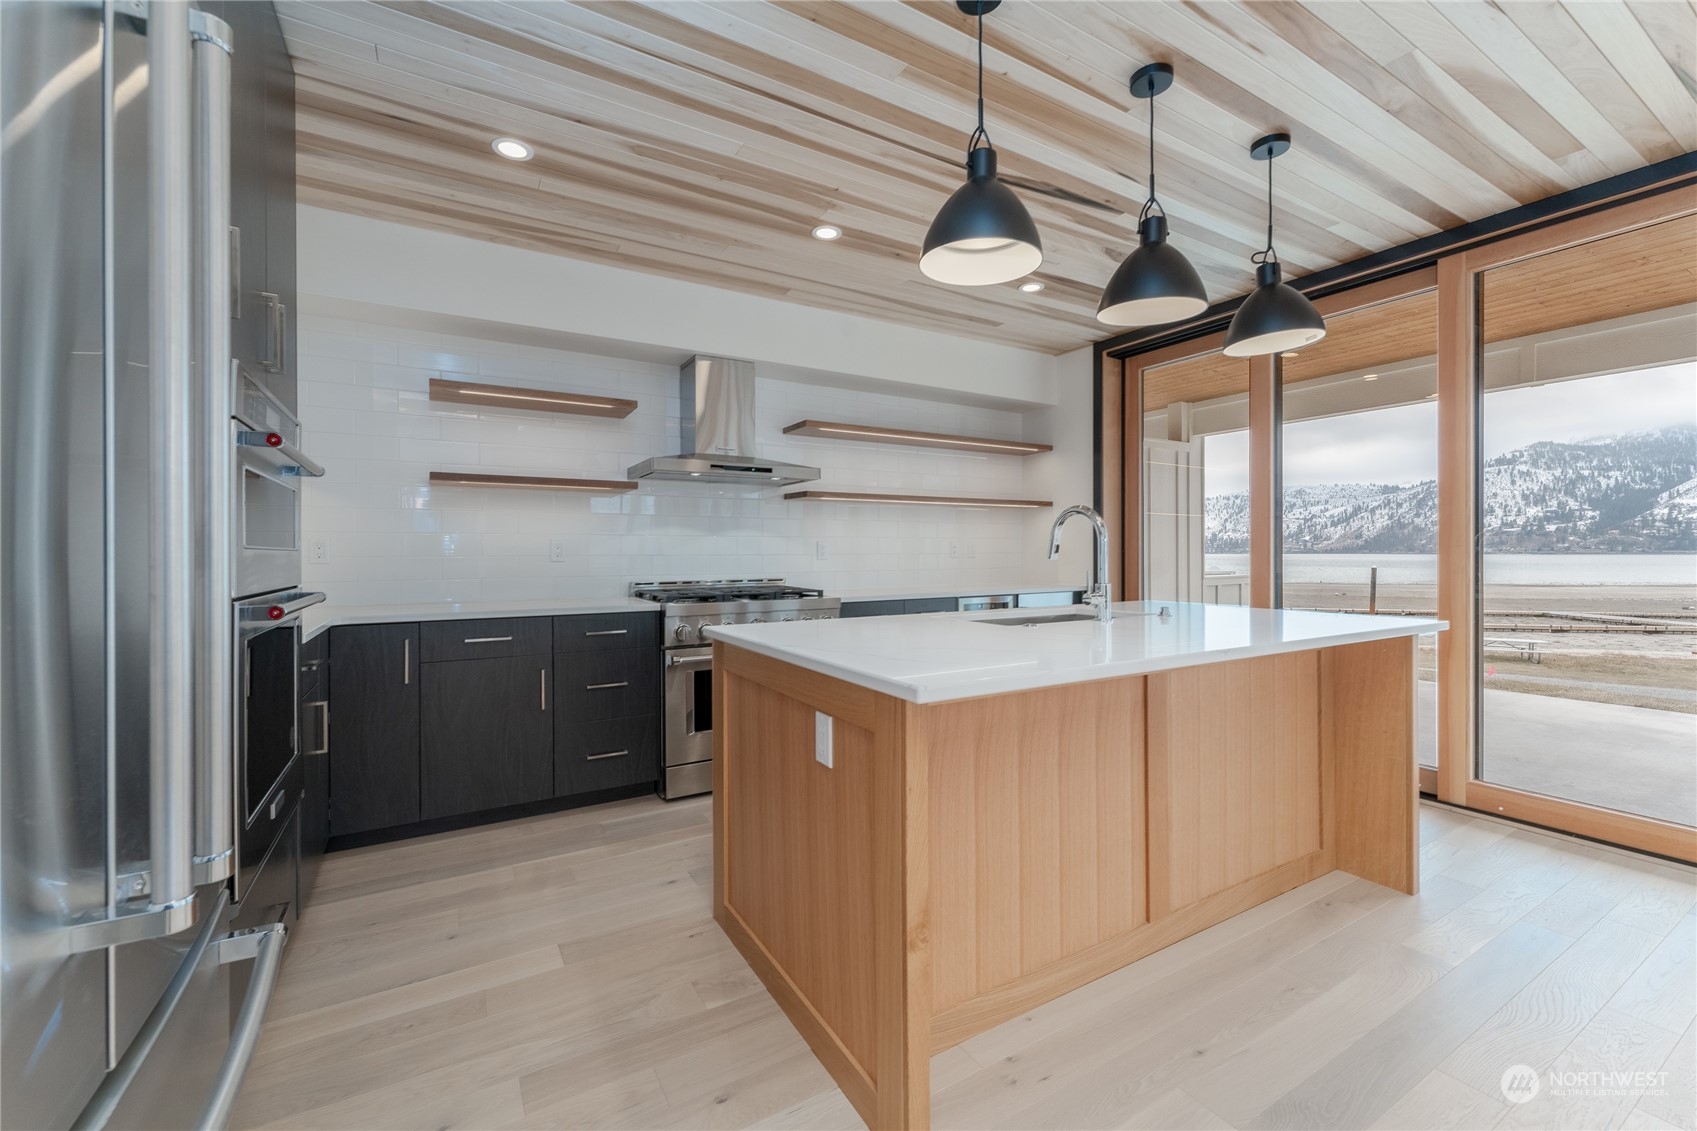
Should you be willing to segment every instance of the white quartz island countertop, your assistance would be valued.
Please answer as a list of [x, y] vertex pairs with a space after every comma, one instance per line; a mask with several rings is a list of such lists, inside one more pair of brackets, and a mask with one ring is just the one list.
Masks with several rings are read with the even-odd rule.
[[914, 703], [932, 703], [1392, 638], [1444, 631], [1448, 622], [1427, 618], [1282, 610], [1186, 603], [1128, 602], [1114, 605], [1115, 619], [1107, 624], [1083, 620], [1018, 627], [987, 622], [1086, 610], [1080, 608], [932, 614], [712, 627], [705, 631], [713, 639]]

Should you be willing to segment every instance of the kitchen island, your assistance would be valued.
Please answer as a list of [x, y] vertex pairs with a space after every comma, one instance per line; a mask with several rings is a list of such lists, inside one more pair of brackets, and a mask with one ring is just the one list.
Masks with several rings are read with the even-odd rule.
[[1336, 868], [1411, 894], [1416, 890], [1415, 636], [1445, 629], [1443, 621], [1183, 604], [1124, 603], [1107, 624], [1078, 609], [881, 617], [714, 628], [714, 914], [869, 1126], [927, 1126], [932, 1054]]

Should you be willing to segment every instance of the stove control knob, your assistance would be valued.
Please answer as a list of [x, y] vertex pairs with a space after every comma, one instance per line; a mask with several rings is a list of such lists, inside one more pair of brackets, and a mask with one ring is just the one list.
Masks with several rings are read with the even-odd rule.
[[786, 615], [780, 618], [780, 622], [791, 622], [797, 619], [794, 615]]
[[698, 638], [698, 630], [692, 625], [685, 623], [679, 623], [674, 630], [674, 637], [680, 643], [687, 643], [694, 639]]
[[766, 618], [754, 616], [747, 622], [753, 624], [764, 623]]

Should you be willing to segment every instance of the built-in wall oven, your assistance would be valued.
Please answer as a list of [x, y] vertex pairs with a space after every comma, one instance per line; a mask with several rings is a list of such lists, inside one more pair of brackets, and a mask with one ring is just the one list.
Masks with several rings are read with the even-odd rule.
[[299, 449], [299, 422], [272, 394], [238, 366], [231, 428], [234, 458], [231, 534], [235, 597], [276, 592], [298, 586], [301, 580], [300, 484], [303, 477], [321, 476], [324, 469]]
[[712, 649], [701, 629], [712, 625], [829, 619], [837, 617], [841, 602], [816, 590], [787, 585], [780, 579], [635, 583], [631, 595], [665, 605], [662, 642], [664, 653], [664, 769], [659, 792], [668, 800], [709, 792], [712, 787], [713, 728]]
[[301, 611], [325, 600], [324, 594], [296, 589], [235, 602], [234, 696], [233, 713], [235, 742], [237, 823], [235, 880], [237, 901], [241, 900], [275, 839], [291, 817], [302, 792], [304, 778], [297, 718]]

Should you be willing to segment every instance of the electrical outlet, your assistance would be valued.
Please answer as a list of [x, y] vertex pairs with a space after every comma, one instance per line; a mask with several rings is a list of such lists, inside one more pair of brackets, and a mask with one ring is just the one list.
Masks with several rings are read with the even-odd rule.
[[309, 547], [310, 560], [314, 562], [324, 562], [328, 560], [327, 542], [322, 539], [315, 539], [310, 542]]
[[966, 545], [966, 554], [967, 558], [971, 559], [976, 557], [976, 544], [972, 542], [968, 542]]
[[549, 546], [549, 561], [557, 563], [566, 562], [566, 540], [562, 538], [552, 539]]
[[830, 715], [816, 711], [815, 757], [818, 762], [827, 768], [833, 768], [833, 720]]
[[960, 555], [960, 547], [958, 541], [950, 540], [948, 544], [948, 556], [952, 559], [958, 559]]
[[827, 543], [823, 540], [816, 541], [816, 560], [826, 560], [828, 555], [827, 552]]

